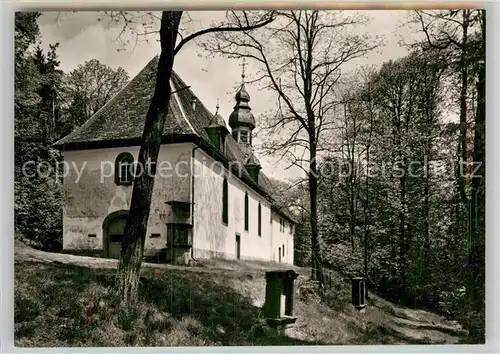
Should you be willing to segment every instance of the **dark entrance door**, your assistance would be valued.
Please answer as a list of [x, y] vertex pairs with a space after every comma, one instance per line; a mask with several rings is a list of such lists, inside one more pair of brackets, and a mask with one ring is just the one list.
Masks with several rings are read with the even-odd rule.
[[236, 259], [239, 260], [240, 258], [240, 246], [241, 248], [240, 241], [240, 235], [238, 234], [236, 234]]
[[104, 237], [106, 243], [105, 248], [106, 253], [105, 256], [109, 258], [119, 258], [121, 251], [121, 247], [127, 215], [125, 214], [121, 214], [113, 217], [105, 223], [104, 227], [105, 239]]
[[281, 263], [281, 247], [278, 248], [279, 263]]

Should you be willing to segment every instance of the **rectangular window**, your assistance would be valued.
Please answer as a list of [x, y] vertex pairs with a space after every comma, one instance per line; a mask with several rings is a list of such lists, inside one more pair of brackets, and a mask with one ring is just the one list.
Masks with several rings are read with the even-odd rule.
[[245, 194], [244, 205], [244, 225], [245, 231], [248, 231], [249, 229], [249, 203], [248, 194]]
[[192, 239], [190, 230], [190, 226], [186, 224], [167, 224], [167, 243], [176, 246], [192, 246]]
[[241, 130], [240, 133], [240, 142], [242, 142], [247, 143], [248, 141], [248, 132], [243, 130]]
[[285, 246], [283, 243], [282, 248], [282, 255], [284, 258], [285, 254]]
[[212, 143], [215, 147], [218, 147], [218, 135], [214, 132], [213, 131], [209, 133], [209, 137]]
[[221, 152], [224, 153], [225, 153], [225, 142], [224, 135], [220, 134], [218, 135], [219, 137], [219, 147], [218, 147]]
[[96, 234], [88, 234], [88, 237], [93, 238], [97, 237], [96, 236]]
[[258, 207], [258, 235], [261, 236], [261, 205], [259, 202]]
[[222, 219], [223, 223], [228, 224], [228, 184], [227, 179], [224, 179], [223, 184], [223, 196], [222, 205]]
[[161, 236], [161, 234], [157, 233], [152, 233], [150, 236], [150, 238], [160, 238]]

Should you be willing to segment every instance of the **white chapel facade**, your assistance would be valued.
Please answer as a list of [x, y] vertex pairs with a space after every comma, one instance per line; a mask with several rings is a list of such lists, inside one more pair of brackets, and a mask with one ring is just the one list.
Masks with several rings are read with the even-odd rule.
[[[249, 106], [250, 96], [242, 83], [235, 97], [236, 103], [228, 121], [230, 132], [219, 113], [211, 114], [177, 74], [173, 73], [171, 81], [172, 95], [156, 168], [155, 181], [147, 230], [145, 249], [146, 256], [167, 261], [187, 263], [191, 260], [218, 258], [268, 261], [293, 264], [294, 246], [294, 220], [290, 212], [278, 204], [272, 196], [272, 187], [253, 152], [252, 132], [257, 124]], [[83, 125], [56, 143], [70, 169], [64, 179], [63, 218], [63, 251], [114, 258], [119, 256], [126, 218], [130, 205], [134, 174], [132, 167], [137, 160], [145, 117], [153, 93], [158, 58], [156, 57], [113, 98]]]

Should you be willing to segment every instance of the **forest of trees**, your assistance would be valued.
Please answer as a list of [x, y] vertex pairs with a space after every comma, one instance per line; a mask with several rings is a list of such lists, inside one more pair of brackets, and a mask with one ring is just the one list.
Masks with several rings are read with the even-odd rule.
[[[444, 10], [409, 12], [408, 23], [421, 30], [422, 40], [407, 44], [409, 54], [402, 58], [347, 73], [341, 70], [344, 64], [376, 48], [380, 43], [366, 34], [348, 34], [351, 27], [363, 27], [364, 18], [335, 16], [318, 11], [289, 11], [263, 18], [266, 25], [255, 31], [220, 32], [201, 44], [212, 54], [253, 60], [263, 69], [256, 79], [278, 98], [279, 106], [266, 120], [262, 130], [269, 138], [262, 148], [269, 153], [278, 154], [304, 169], [306, 178], [290, 183], [276, 183], [285, 205], [292, 208], [299, 220], [295, 236], [296, 264], [313, 267], [313, 278], [321, 279], [321, 267], [333, 269], [347, 276], [362, 275], [367, 278], [370, 290], [405, 305], [429, 308], [459, 319], [470, 331], [471, 342], [484, 342], [485, 251], [485, 14], [484, 10]], [[54, 168], [62, 157], [50, 145], [85, 121], [129, 80], [123, 68], [112, 69], [94, 60], [84, 63], [68, 74], [59, 69], [56, 43], [45, 53], [40, 47], [40, 35], [37, 23], [38, 13], [17, 13], [15, 25], [15, 222], [17, 234], [44, 249], [59, 250], [62, 241], [61, 183], [53, 178], [27, 177], [22, 168], [26, 161], [49, 160]], [[466, 178], [466, 171], [475, 172], [475, 178]], [[167, 38], [162, 48], [172, 50]], [[180, 18], [178, 14], [177, 24], [169, 33], [178, 29]]]
[[[484, 112], [485, 12], [480, 10], [449, 10], [410, 13], [409, 22], [421, 26], [425, 35], [423, 41], [411, 43], [406, 57], [384, 63], [379, 67], [363, 67], [339, 80], [333, 97], [337, 100], [328, 121], [335, 127], [324, 144], [317, 171], [318, 181], [317, 199], [319, 238], [323, 266], [350, 276], [365, 275], [371, 290], [392, 300], [406, 305], [428, 308], [461, 320], [470, 330], [470, 341], [484, 342], [485, 236], [484, 203], [485, 162], [484, 158], [485, 116]], [[295, 259], [298, 265], [311, 265], [310, 201], [307, 184], [294, 181], [289, 186], [287, 199], [302, 200], [302, 206], [297, 209], [301, 222], [296, 229]], [[290, 124], [282, 119], [286, 114], [279, 113], [268, 129], [283, 132]], [[267, 148], [275, 151], [281, 147], [276, 143]], [[467, 179], [468, 171], [475, 176]]]
[[[16, 13], [15, 24], [15, 205], [14, 209], [16, 234], [36, 246], [51, 250], [60, 250], [62, 245], [62, 225], [61, 182], [50, 171], [62, 167], [58, 164], [62, 159], [60, 153], [52, 147], [55, 142], [82, 124], [126, 84], [130, 78], [123, 68], [113, 69], [94, 59], [83, 63], [69, 73], [64, 73], [59, 67], [57, 50], [58, 44], [50, 44], [48, 53], [42, 50], [40, 33], [37, 20], [41, 14], [36, 12]], [[40, 163], [40, 173], [36, 173], [36, 163]]]

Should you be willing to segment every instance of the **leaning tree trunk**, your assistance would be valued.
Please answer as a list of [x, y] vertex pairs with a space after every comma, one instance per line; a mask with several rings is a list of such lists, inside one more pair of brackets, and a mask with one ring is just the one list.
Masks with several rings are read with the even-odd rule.
[[[131, 201], [130, 210], [125, 228], [120, 259], [116, 279], [116, 288], [122, 302], [129, 303], [135, 302], [138, 297], [139, 275], [142, 261], [153, 188], [154, 184], [154, 170], [150, 171], [145, 171], [135, 178]], [[147, 161], [149, 166], [156, 166], [161, 142], [162, 133], [168, 112], [168, 107], [171, 94], [170, 78], [174, 61], [174, 52], [180, 20], [182, 15], [182, 11], [164, 11], [162, 15], [160, 33], [161, 52], [159, 60], [155, 90], [147, 113], [138, 160], [139, 166], [145, 169]]]

